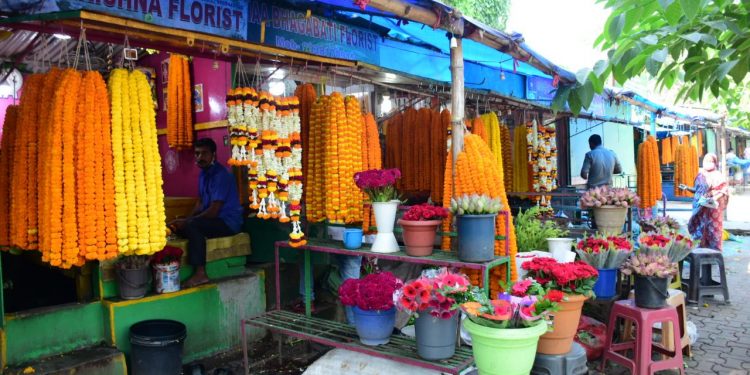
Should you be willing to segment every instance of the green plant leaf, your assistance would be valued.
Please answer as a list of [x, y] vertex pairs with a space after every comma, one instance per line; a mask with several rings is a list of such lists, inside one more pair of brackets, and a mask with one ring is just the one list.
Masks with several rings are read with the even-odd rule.
[[649, 45], [656, 45], [658, 42], [658, 37], [655, 35], [651, 34], [643, 37], [639, 40], [642, 42]]
[[739, 85], [743, 81], [747, 74], [750, 67], [750, 57], [746, 56], [746, 58], [742, 61], [734, 66], [729, 72], [729, 75], [733, 78], [735, 83]]
[[680, 0], [680, 4], [684, 14], [685, 14], [690, 21], [694, 20], [698, 13], [700, 9], [701, 5], [701, 0]]
[[590, 106], [593, 100], [595, 92], [592, 81], [587, 80], [582, 87], [577, 88], [577, 95], [579, 99], [580, 103], [582, 107], [588, 109]]
[[678, 36], [681, 38], [692, 42], [693, 43], [697, 43], [701, 41], [704, 34], [696, 32], [694, 32], [687, 34]]
[[608, 28], [609, 36], [610, 40], [616, 40], [620, 35], [623, 29], [624, 25], [624, 15], [620, 14], [612, 18]]
[[584, 84], [588, 76], [591, 71], [591, 69], [587, 68], [582, 68], [576, 72], [576, 78], [578, 83], [583, 84]]

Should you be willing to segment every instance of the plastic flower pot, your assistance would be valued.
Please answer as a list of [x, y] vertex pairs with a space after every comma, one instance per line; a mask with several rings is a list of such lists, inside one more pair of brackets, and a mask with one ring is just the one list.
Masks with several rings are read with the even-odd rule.
[[545, 333], [539, 340], [537, 351], [542, 354], [557, 355], [568, 353], [571, 349], [573, 340], [576, 333], [580, 318], [583, 304], [587, 297], [582, 295], [576, 295], [566, 294], [566, 298], [562, 301], [558, 302], [559, 310], [550, 314], [554, 317], [552, 331]]
[[434, 246], [436, 230], [443, 223], [439, 220], [418, 221], [401, 219], [397, 221], [403, 227], [403, 239], [406, 249], [406, 254], [412, 256], [428, 256], [432, 254]]
[[572, 252], [572, 247], [574, 240], [570, 238], [548, 238], [547, 240], [549, 252], [551, 253], [553, 258], [559, 262], [569, 262], [571, 257], [570, 256]]
[[358, 307], [354, 306], [353, 311], [355, 319], [355, 327], [359, 336], [360, 340], [363, 344], [373, 346], [385, 344], [389, 342], [395, 323], [396, 311], [395, 307], [388, 310], [377, 310], [371, 311], [363, 310]]
[[376, 222], [377, 230], [377, 234], [374, 242], [370, 250], [377, 253], [391, 253], [400, 251], [393, 229], [396, 217], [399, 201], [395, 200], [388, 202], [373, 202], [372, 205]]
[[492, 260], [494, 256], [495, 232], [495, 224], [496, 214], [489, 214], [485, 215], [457, 215], [458, 248], [457, 255], [461, 261], [472, 262], [484, 262]]
[[537, 324], [527, 328], [509, 328], [501, 329], [482, 326], [473, 322], [469, 319], [463, 320], [463, 326], [471, 337], [472, 347], [474, 358], [480, 374], [485, 375], [526, 375], [530, 373], [535, 359], [539, 337], [547, 331], [547, 325], [545, 321], [540, 320]]
[[593, 289], [597, 299], [606, 299], [615, 296], [616, 292], [617, 275], [618, 269], [598, 269], [599, 275]]
[[433, 317], [427, 310], [419, 313], [418, 317], [415, 321], [415, 327], [417, 348], [417, 352], [420, 357], [427, 360], [440, 360], [449, 358], [453, 356], [455, 352], [457, 330], [460, 313], [455, 314], [450, 319], [444, 319]]
[[621, 233], [627, 216], [627, 207], [609, 206], [603, 206], [593, 209], [594, 217], [598, 230], [602, 233], [610, 235], [619, 234]]
[[635, 275], [634, 290], [636, 307], [656, 309], [664, 307], [669, 294], [667, 289], [668, 285], [668, 279], [649, 276], [645, 276]]

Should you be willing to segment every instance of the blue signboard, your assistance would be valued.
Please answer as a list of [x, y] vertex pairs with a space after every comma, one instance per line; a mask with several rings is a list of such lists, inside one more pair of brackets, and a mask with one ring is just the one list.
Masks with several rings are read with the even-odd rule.
[[7, 0], [0, 6], [0, 10], [9, 11], [15, 13], [45, 13], [74, 10], [86, 10], [97, 11], [156, 24], [162, 26], [195, 31], [238, 39], [245, 39], [247, 34], [248, 14], [248, 1], [238, 0], [41, 0]]
[[371, 31], [332, 20], [315, 16], [305, 18], [305, 12], [281, 7], [269, 2], [250, 0], [249, 5], [249, 19], [248, 42], [260, 42], [262, 20], [266, 22], [264, 43], [278, 47], [328, 57], [360, 61], [379, 65], [379, 36]]

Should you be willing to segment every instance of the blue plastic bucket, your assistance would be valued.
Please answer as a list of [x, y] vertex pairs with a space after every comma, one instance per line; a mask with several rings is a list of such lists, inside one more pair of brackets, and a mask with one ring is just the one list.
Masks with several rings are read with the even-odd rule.
[[371, 311], [363, 310], [354, 305], [353, 310], [355, 321], [355, 326], [361, 342], [366, 345], [381, 345], [389, 342], [395, 323], [396, 311], [395, 307], [388, 310], [379, 310]]
[[457, 216], [458, 247], [458, 257], [461, 261], [472, 262], [484, 262], [492, 260], [494, 256], [495, 230], [495, 221], [496, 215], [492, 214], [490, 215], [461, 215]]
[[597, 280], [593, 288], [594, 293], [598, 299], [603, 299], [610, 298], [616, 295], [617, 269], [598, 269], [599, 275]]

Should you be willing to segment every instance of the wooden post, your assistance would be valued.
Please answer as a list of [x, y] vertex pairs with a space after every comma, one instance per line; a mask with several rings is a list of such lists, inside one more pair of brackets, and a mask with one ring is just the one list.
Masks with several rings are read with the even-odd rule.
[[465, 101], [464, 82], [464, 64], [461, 38], [456, 38], [456, 46], [450, 49], [451, 68], [451, 111], [452, 117], [451, 121], [452, 135], [451, 141], [452, 153], [452, 182], [453, 190], [451, 194], [452, 198], [456, 196], [456, 189], [457, 159], [459, 153], [463, 151], [463, 138]]

